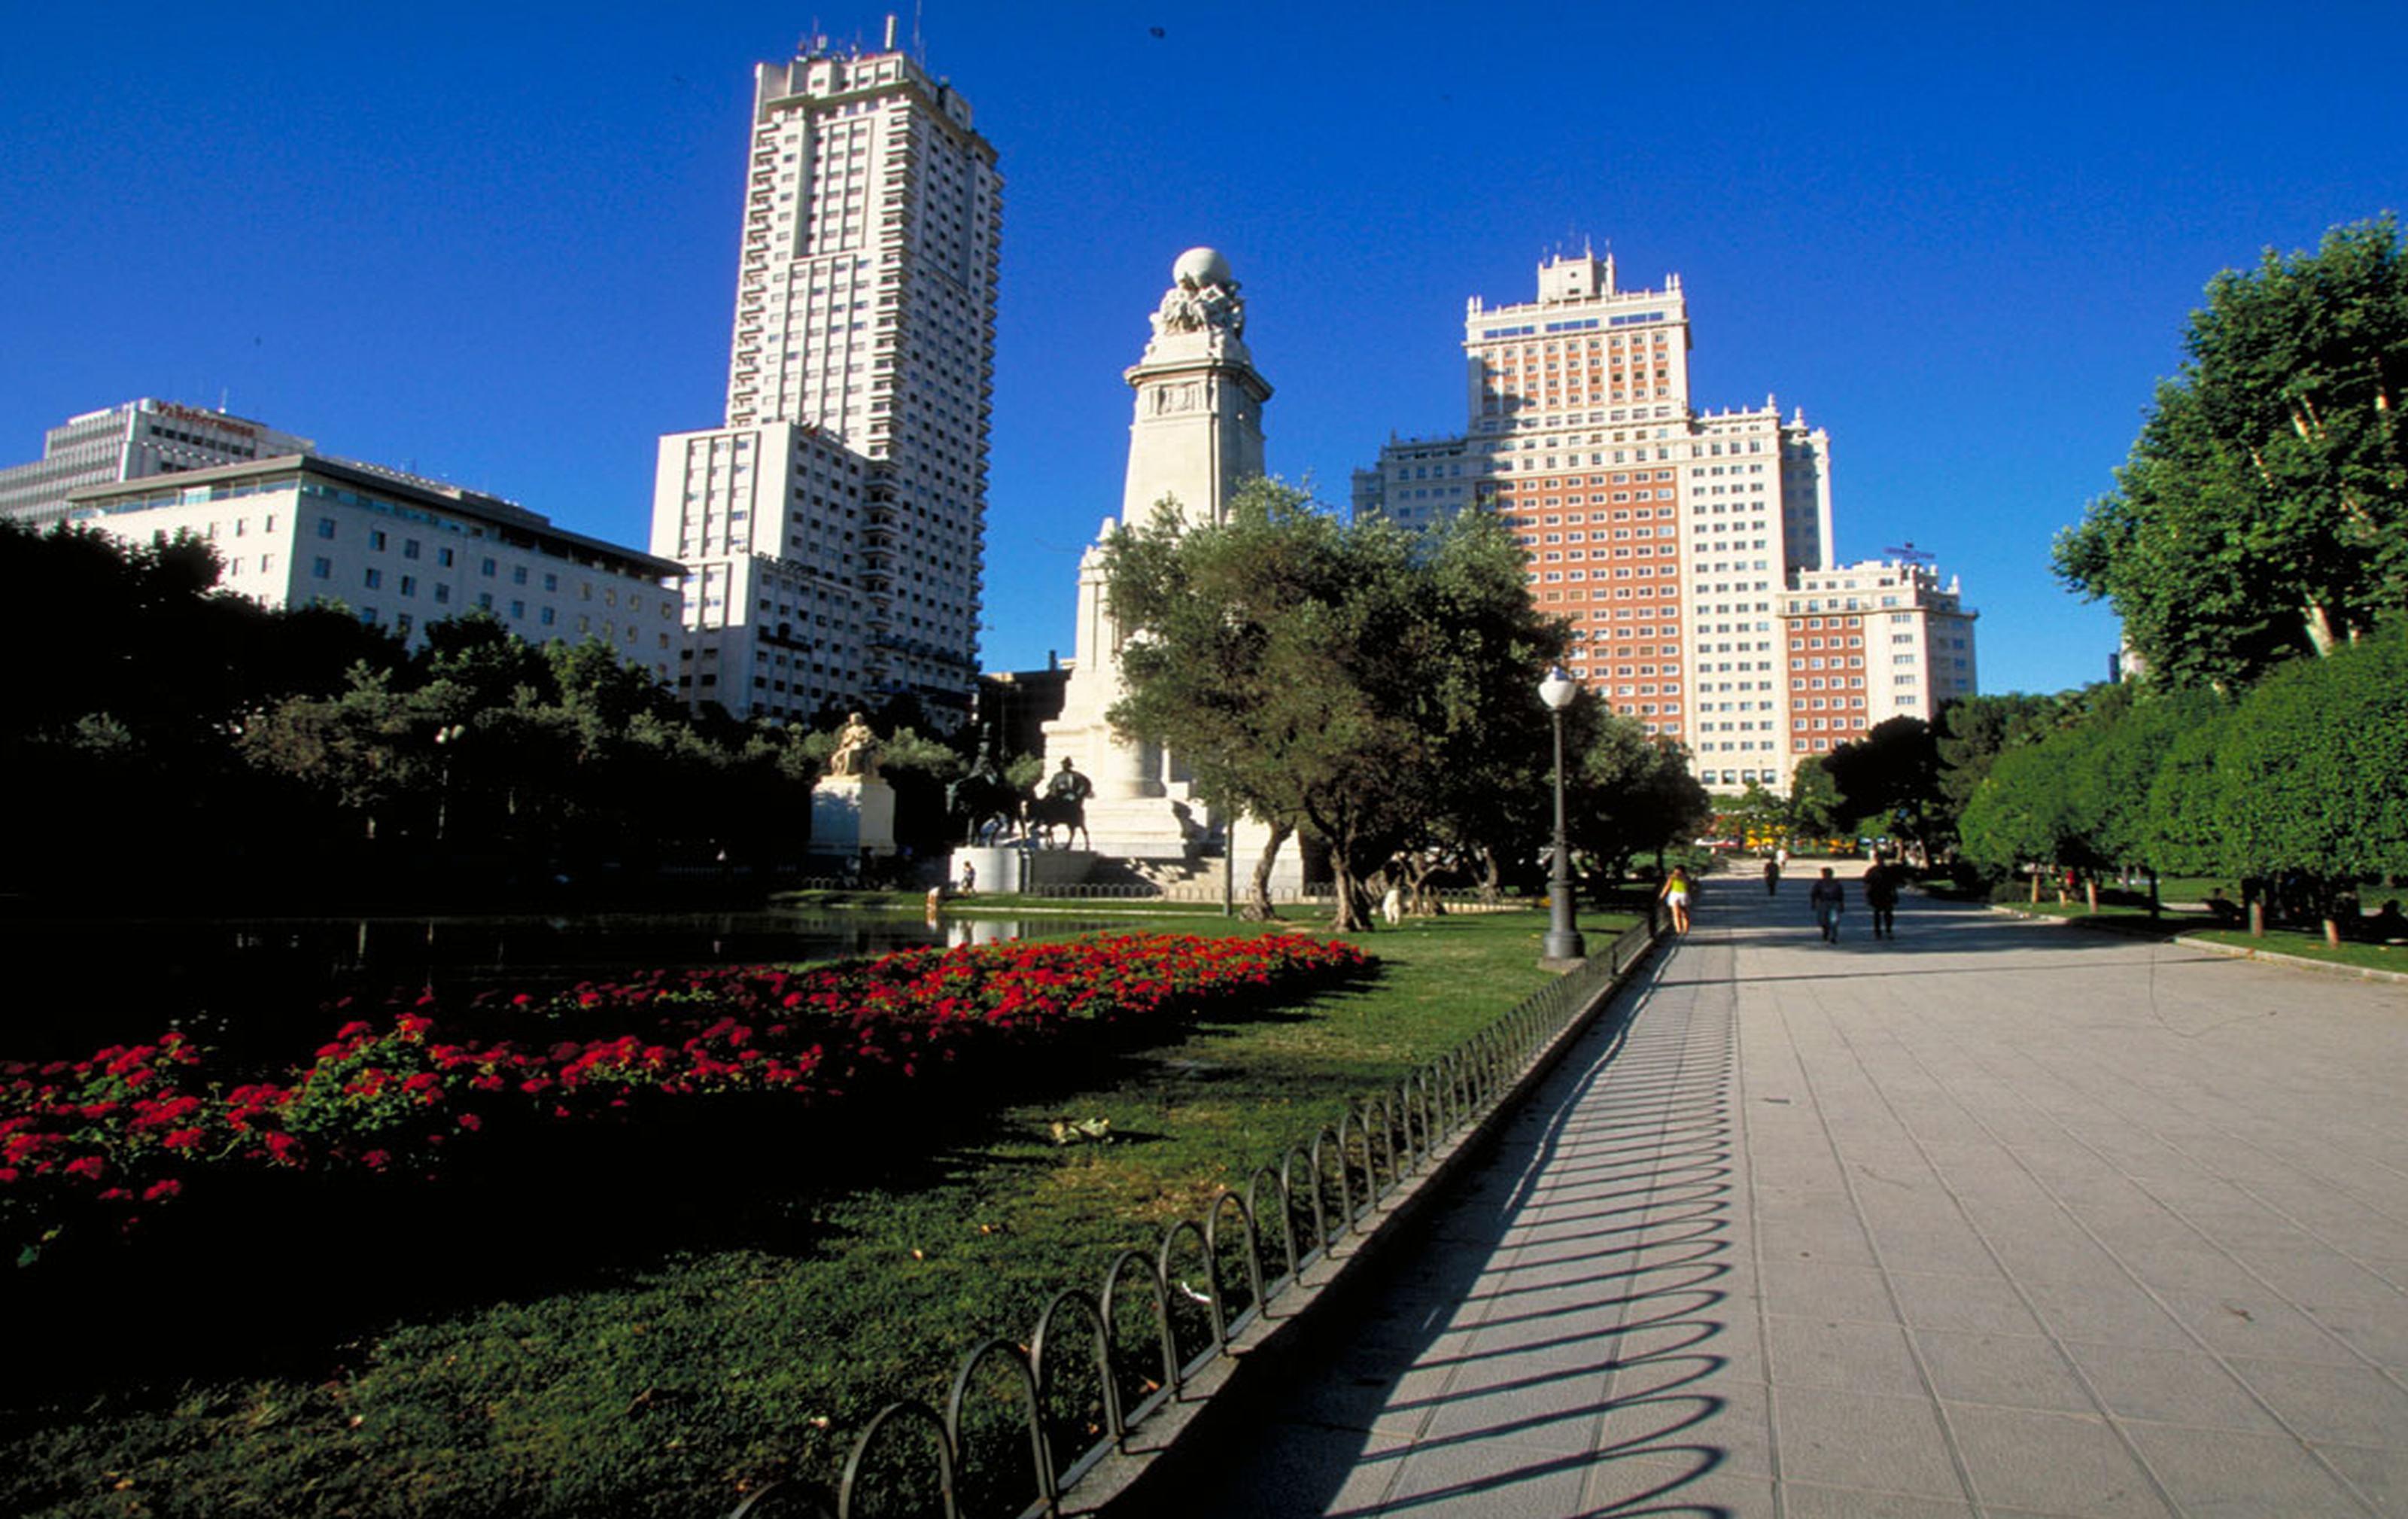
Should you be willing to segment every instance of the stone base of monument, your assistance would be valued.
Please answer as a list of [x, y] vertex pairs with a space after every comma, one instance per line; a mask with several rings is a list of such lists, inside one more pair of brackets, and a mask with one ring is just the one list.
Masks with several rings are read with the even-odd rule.
[[958, 887], [965, 862], [976, 869], [975, 891], [979, 893], [1025, 891], [1085, 883], [1093, 872], [1099, 857], [1093, 851], [1070, 849], [1052, 850], [1026, 848], [1014, 845], [999, 846], [967, 846], [954, 849], [948, 856], [946, 879], [950, 887]]
[[1086, 838], [1096, 853], [1118, 859], [1167, 861], [1187, 858], [1200, 833], [1199, 819], [1187, 804], [1163, 796], [1124, 799], [1093, 799], [1085, 804]]
[[853, 776], [824, 777], [813, 787], [811, 830], [809, 852], [811, 856], [853, 858], [865, 851], [882, 858], [896, 852], [894, 829], [895, 795], [893, 788], [882, 780]]

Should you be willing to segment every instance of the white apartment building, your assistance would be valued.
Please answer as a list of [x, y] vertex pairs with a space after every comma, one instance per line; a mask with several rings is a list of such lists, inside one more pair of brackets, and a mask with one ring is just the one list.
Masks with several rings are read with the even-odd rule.
[[1975, 694], [1975, 612], [1963, 606], [1959, 583], [1953, 578], [1943, 586], [1929, 566], [1905, 559], [1870, 561], [1801, 574], [1781, 598], [1781, 623], [1787, 654], [1788, 717], [1790, 750], [1800, 759], [1820, 755], [1896, 716], [1935, 722], [1944, 702]]
[[222, 562], [222, 586], [270, 607], [339, 602], [366, 622], [420, 641], [428, 624], [481, 608], [530, 643], [597, 639], [666, 682], [674, 674], [680, 630], [679, 563], [556, 528], [544, 516], [510, 502], [379, 467], [319, 456], [287, 456], [78, 490], [70, 499], [71, 519], [138, 544], [187, 532], [214, 543]]
[[1383, 516], [1411, 530], [1430, 528], [1473, 501], [1476, 477], [1471, 471], [1468, 441], [1461, 436], [1431, 439], [1393, 438], [1382, 448], [1376, 466], [1352, 471], [1351, 509], [1356, 517]]
[[66, 517], [69, 494], [81, 488], [262, 458], [314, 452], [314, 442], [226, 413], [145, 398], [80, 414], [47, 430], [40, 459], [0, 470], [0, 517], [41, 528]]
[[894, 47], [892, 21], [882, 51], [838, 53], [818, 44], [788, 63], [759, 65], [724, 427], [663, 437], [656, 471], [652, 550], [689, 563], [679, 689], [693, 704], [715, 701], [734, 715], [810, 717], [823, 703], [865, 704], [915, 693], [940, 724], [966, 717], [975, 685], [1000, 224], [1000, 176], [966, 99]]
[[1503, 308], [1468, 301], [1464, 340], [1469, 431], [1461, 438], [1391, 441], [1373, 469], [1354, 472], [1354, 505], [1418, 528], [1469, 503], [1499, 513], [1529, 551], [1531, 592], [1542, 609], [1570, 621], [1576, 641], [1567, 669], [1652, 733], [1682, 740], [1702, 782], [1716, 789], [1785, 786], [1809, 739], [1836, 731], [1795, 726], [1785, 625], [1791, 589], [1830, 571], [1834, 541], [1828, 435], [1767, 398], [1762, 407], [1704, 412], [1692, 406], [1687, 361], [1692, 329], [1679, 276], [1656, 289], [1622, 290], [1612, 256], [1555, 256], [1538, 268], [1538, 299]]

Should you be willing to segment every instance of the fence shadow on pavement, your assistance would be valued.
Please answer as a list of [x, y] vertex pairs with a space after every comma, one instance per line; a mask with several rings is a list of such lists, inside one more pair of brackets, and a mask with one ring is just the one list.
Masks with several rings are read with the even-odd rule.
[[1659, 960], [1512, 1121], [1488, 1138], [1481, 1162], [1424, 1222], [1425, 1238], [1379, 1261], [1299, 1325], [1290, 1343], [1265, 1346], [1153, 1468], [1105, 1512], [1114, 1515], [1439, 1513], [1462, 1505], [1486, 1512], [1698, 1516], [1725, 1513], [1695, 1487], [1727, 1459], [1713, 1429], [1728, 1406], [1725, 1373], [1756, 1353], [1724, 1318], [1733, 1264], [1733, 1138], [1726, 1103], [1735, 1055], [1727, 1016], [1632, 1020], [1641, 998], [1658, 989]]

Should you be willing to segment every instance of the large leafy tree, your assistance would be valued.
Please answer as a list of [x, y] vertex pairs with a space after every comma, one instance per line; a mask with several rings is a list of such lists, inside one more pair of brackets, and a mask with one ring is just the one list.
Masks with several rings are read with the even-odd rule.
[[1942, 713], [1934, 738], [1940, 768], [1938, 778], [1940, 795], [1953, 814], [1961, 811], [2000, 754], [2013, 747], [2039, 741], [2062, 724], [2066, 703], [2061, 697], [2020, 693], [1964, 697], [1947, 704]]
[[1383, 519], [1343, 524], [1289, 486], [1257, 480], [1239, 491], [1224, 522], [1187, 528], [1171, 513], [1142, 528], [1118, 532], [1110, 549], [1111, 607], [1125, 639], [1120, 655], [1128, 695], [1111, 710], [1115, 726], [1177, 753], [1207, 800], [1317, 837], [1329, 849], [1339, 930], [1369, 926], [1368, 878], [1444, 817], [1469, 826], [1506, 826], [1468, 801], [1468, 788], [1520, 789], [1512, 774], [1539, 746], [1538, 681], [1566, 644], [1562, 625], [1538, 615], [1527, 595], [1521, 550], [1492, 518], [1469, 513], [1428, 536], [1411, 535]]
[[2248, 874], [2270, 876], [2297, 873], [2320, 905], [2328, 939], [2339, 940], [2336, 902], [2338, 890], [2353, 881], [2408, 872], [2408, 634], [2396, 631], [2326, 660], [2300, 662], [2273, 675], [2250, 693], [2227, 729], [2216, 764], [2220, 814], [2231, 864]]
[[2054, 553], [2058, 574], [2078, 590], [2110, 601], [2150, 672], [2172, 685], [2244, 686], [2299, 654], [2326, 654], [2368, 633], [2381, 617], [2408, 606], [2408, 453], [2401, 434], [2401, 384], [2408, 380], [2408, 266], [2396, 223], [2390, 217], [2331, 230], [2315, 253], [2267, 254], [2256, 271], [2219, 274], [2190, 325], [2182, 373], [2162, 384], [2114, 492], [2092, 504], [2083, 523], [2060, 535]]
[[1918, 717], [1898, 716], [1876, 725], [1861, 739], [1842, 745], [1822, 760], [1840, 796], [1842, 813], [1864, 829], [1921, 843], [1929, 843], [1946, 816], [1940, 789], [1940, 757], [1932, 727]]
[[1660, 857], [1668, 846], [1696, 835], [1713, 817], [1712, 798], [1693, 774], [1687, 751], [1674, 740], [1648, 735], [1637, 718], [1603, 710], [1601, 703], [1584, 700], [1574, 710], [1589, 709], [1594, 719], [1581, 724], [1576, 736], [1569, 732], [1568, 820], [1573, 846], [1591, 855], [1609, 879], [1619, 879], [1636, 857], [1651, 854]]

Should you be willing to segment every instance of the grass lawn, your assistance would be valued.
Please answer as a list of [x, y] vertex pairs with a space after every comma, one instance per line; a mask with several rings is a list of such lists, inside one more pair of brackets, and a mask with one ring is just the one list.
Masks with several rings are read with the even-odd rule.
[[[1534, 964], [1545, 915], [1524, 911], [1418, 920], [1363, 939], [1380, 962], [1376, 977], [1270, 1014], [1197, 1026], [1173, 1043], [1062, 1069], [1050, 1091], [974, 1093], [946, 1128], [748, 1129], [683, 1136], [636, 1136], [552, 1156], [480, 1199], [466, 1192], [263, 1216], [201, 1260], [155, 1247], [123, 1280], [93, 1290], [108, 1312], [58, 1313], [0, 1286], [9, 1321], [108, 1339], [108, 1353], [0, 1372], [0, 1512], [33, 1515], [718, 1515], [762, 1478], [794, 1472], [829, 1483], [853, 1436], [880, 1406], [903, 1395], [940, 1403], [954, 1360], [986, 1332], [1022, 1338], [1054, 1289], [1093, 1283], [1114, 1249], [1140, 1244], [1364, 1093], [1453, 1046], [1547, 981]], [[1055, 1146], [1050, 1121], [1109, 1119], [1111, 1143]], [[1240, 933], [1256, 926], [1148, 914], [1144, 929]], [[1630, 920], [1599, 915], [1584, 927], [1609, 933]]]
[[2172, 912], [2153, 919], [2143, 906], [2102, 904], [2100, 913], [2090, 914], [2080, 900], [2059, 904], [2044, 892], [2043, 902], [2000, 904], [2020, 913], [2079, 920], [2088, 926], [2122, 933], [2166, 937], [2181, 935], [2220, 945], [2292, 956], [2336, 965], [2408, 973], [2408, 947], [2346, 942], [2337, 948], [2328, 945], [2321, 933], [2270, 927], [2263, 935], [2253, 935], [2244, 929], [2214, 928], [2199, 915]]

